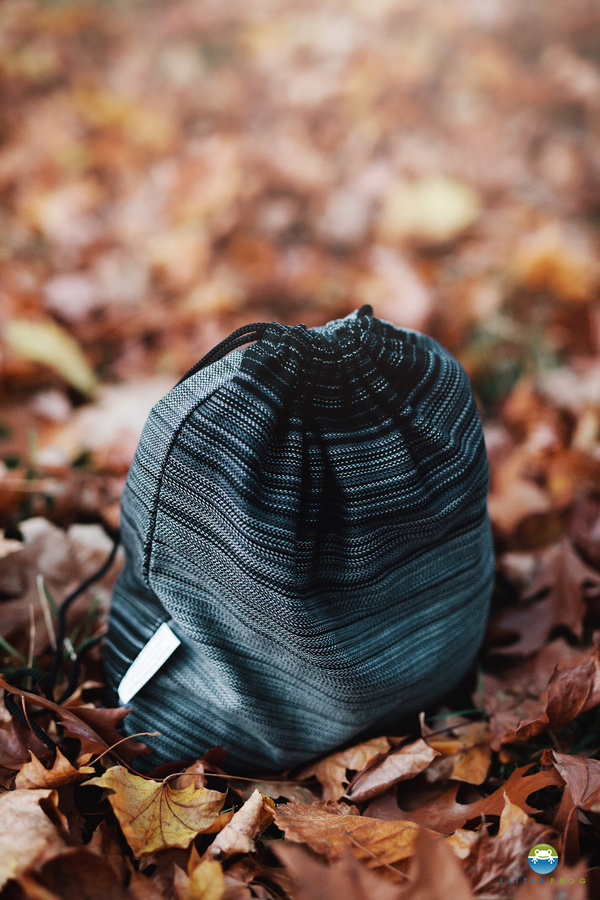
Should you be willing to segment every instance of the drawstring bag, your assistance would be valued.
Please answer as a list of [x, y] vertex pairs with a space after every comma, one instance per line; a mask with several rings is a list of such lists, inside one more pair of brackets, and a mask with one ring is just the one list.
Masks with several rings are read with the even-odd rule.
[[123, 493], [120, 529], [127, 562], [115, 585], [105, 656], [109, 686], [133, 712], [124, 720], [126, 733], [154, 731], [152, 763], [199, 758], [216, 744], [228, 749], [228, 768], [239, 771], [276, 770], [302, 764], [373, 729], [382, 729], [440, 699], [467, 673], [482, 639], [492, 586], [493, 554], [487, 508], [488, 468], [481, 425], [467, 377], [459, 363], [433, 339], [374, 318], [369, 307], [318, 328], [261, 323], [240, 329], [202, 360], [153, 408], [143, 432]]

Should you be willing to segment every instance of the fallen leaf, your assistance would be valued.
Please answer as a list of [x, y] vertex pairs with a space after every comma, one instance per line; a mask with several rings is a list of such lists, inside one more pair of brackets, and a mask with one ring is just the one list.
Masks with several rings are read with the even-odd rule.
[[337, 897], [346, 900], [400, 900], [405, 896], [404, 891], [398, 886], [376, 874], [356, 859], [355, 855], [346, 847], [343, 852], [340, 859], [329, 865], [317, 860], [303, 849], [280, 841], [272, 848], [278, 857], [284, 864], [294, 880], [294, 900], [332, 900]]
[[184, 873], [179, 867], [175, 866], [174, 888], [177, 900], [221, 900], [225, 891], [225, 881], [221, 864], [215, 860], [207, 859], [202, 861], [188, 874]]
[[97, 380], [81, 349], [73, 337], [52, 320], [37, 321], [22, 319], [12, 319], [6, 323], [3, 333], [4, 338], [14, 352], [23, 358], [46, 365], [58, 372], [70, 384], [85, 395], [92, 396], [97, 388]]
[[318, 804], [312, 805], [290, 803], [275, 809], [275, 823], [285, 834], [287, 840], [306, 844], [313, 850], [331, 860], [339, 859], [347, 846], [371, 868], [385, 867], [412, 855], [415, 838], [422, 828], [410, 821], [386, 821], [341, 812]]
[[[50, 900], [75, 897], [87, 900], [128, 900], [129, 894], [125, 887], [125, 879], [117, 881], [113, 868], [101, 857], [89, 852], [84, 848], [70, 848], [64, 856], [49, 860], [36, 874], [35, 878], [29, 875], [26, 879], [20, 879], [20, 884], [25, 888], [27, 900]], [[153, 895], [148, 893], [143, 896], [153, 900]]]
[[530, 873], [527, 857], [531, 847], [537, 843], [554, 843], [556, 839], [554, 831], [532, 819], [506, 797], [500, 819], [499, 830], [497, 836], [490, 836], [489, 832], [483, 832], [480, 841], [474, 844], [470, 854], [465, 863], [466, 873], [470, 880], [472, 889], [477, 896], [496, 897], [509, 897], [511, 893], [508, 878], [514, 886], [515, 879]]
[[323, 787], [323, 800], [328, 801], [340, 800], [345, 794], [349, 781], [347, 777], [347, 771], [361, 771], [377, 757], [387, 752], [390, 748], [390, 744], [385, 736], [367, 741], [342, 751], [335, 752], [317, 763], [305, 768], [298, 777], [303, 780], [315, 775]]
[[549, 728], [555, 729], [570, 723], [580, 714], [596, 706], [600, 701], [600, 666], [599, 651], [596, 647], [585, 660], [568, 668], [557, 666], [550, 679], [547, 690], [542, 697], [543, 711], [537, 716], [519, 723], [515, 731], [504, 736], [504, 742], [525, 741]]
[[255, 791], [235, 814], [229, 823], [219, 833], [209, 848], [209, 852], [214, 859], [222, 859], [240, 853], [251, 853], [256, 849], [254, 839], [257, 833], [264, 831], [273, 820], [273, 810], [275, 805], [272, 799], [263, 796], [259, 791]]
[[69, 851], [64, 836], [42, 806], [44, 803], [49, 811], [56, 809], [58, 796], [55, 790], [28, 790], [13, 790], [0, 797], [0, 890], [12, 878], [16, 878], [25, 873], [39, 869], [47, 860]]
[[[454, 779], [477, 785], [485, 781], [490, 767], [491, 755], [489, 725], [484, 722], [473, 722], [457, 728], [456, 734], [436, 735], [428, 729], [422, 732], [427, 744], [441, 755], [426, 771], [427, 781]], [[431, 777], [439, 774], [442, 778]]]
[[223, 805], [226, 795], [206, 788], [174, 790], [168, 782], [157, 783], [132, 774], [120, 765], [107, 770], [102, 776], [91, 779], [84, 784], [94, 785], [108, 789], [110, 803], [128, 842], [136, 856], [169, 847], [187, 848], [197, 834], [207, 831], [216, 819]]
[[414, 742], [389, 751], [386, 755], [378, 759], [357, 775], [351, 783], [346, 793], [347, 798], [355, 802], [363, 802], [383, 793], [390, 787], [399, 782], [413, 777], [428, 767], [435, 757], [439, 755], [437, 750], [420, 738]]
[[577, 809], [600, 813], [600, 761], [569, 754], [562, 754], [552, 750], [545, 750], [542, 759], [543, 763], [553, 765], [565, 781], [565, 787], [561, 803], [553, 822], [553, 827], [564, 834], [565, 855], [570, 863], [578, 861], [580, 854], [579, 827]]
[[385, 242], [393, 243], [406, 238], [414, 238], [433, 243], [447, 242], [457, 237], [459, 233], [476, 221], [480, 212], [480, 200], [475, 190], [469, 185], [444, 175], [432, 175], [410, 181], [401, 179], [387, 192], [378, 225], [378, 236]]
[[30, 750], [30, 761], [25, 764], [18, 773], [15, 780], [15, 787], [20, 788], [55, 788], [84, 779], [87, 775], [95, 773], [93, 767], [85, 766], [78, 768], [72, 765], [57, 748], [55, 759], [50, 769], [45, 768], [37, 757]]
[[[568, 628], [576, 637], [581, 637], [587, 606], [584, 590], [590, 586], [600, 590], [600, 574], [583, 561], [568, 539], [564, 539], [547, 553], [537, 576], [531, 584], [521, 603], [515, 607], [505, 609], [495, 618], [494, 627], [506, 633], [519, 635], [516, 642], [494, 648], [494, 652], [500, 654], [533, 654], [543, 647], [554, 628], [561, 626]], [[530, 602], [541, 592], [546, 592], [547, 596], [534, 602]]]
[[526, 776], [527, 771], [531, 768], [530, 764], [514, 770], [504, 784], [488, 796], [467, 804], [457, 803], [456, 796], [460, 785], [454, 784], [444, 790], [434, 799], [424, 803], [415, 810], [407, 811], [388, 803], [384, 809], [386, 817], [412, 821], [425, 827], [443, 834], [448, 834], [463, 826], [470, 820], [479, 819], [483, 816], [500, 816], [504, 807], [506, 799], [523, 810], [526, 815], [537, 811], [527, 804], [527, 798], [533, 793], [551, 785], [561, 786], [564, 782], [556, 770], [548, 769]]
[[[0, 687], [17, 696], [21, 697], [35, 705], [52, 711], [56, 714], [67, 733], [86, 742], [87, 746], [99, 752], [103, 752], [109, 749], [115, 757], [123, 759], [131, 753], [134, 757], [144, 752], [150, 752], [146, 746], [133, 741], [129, 745], [129, 754], [127, 753], [127, 742], [120, 743], [118, 748], [114, 749], [84, 720], [90, 718], [101, 723], [122, 718], [132, 710], [125, 708], [110, 710], [94, 710], [90, 717], [91, 710], [86, 707], [75, 707], [76, 712], [72, 709], [57, 704], [39, 695], [24, 691], [12, 686], [0, 679]], [[121, 741], [121, 736], [115, 732], [117, 739]], [[107, 717], [101, 713], [113, 714]], [[92, 715], [97, 712], [100, 716]], [[123, 747], [126, 748], [123, 755]]]
[[414, 846], [414, 855], [411, 860], [408, 875], [409, 880], [407, 890], [401, 896], [407, 900], [467, 900], [474, 900], [468, 879], [462, 869], [457, 857], [446, 840], [433, 839], [427, 832], [422, 832], [417, 835]]

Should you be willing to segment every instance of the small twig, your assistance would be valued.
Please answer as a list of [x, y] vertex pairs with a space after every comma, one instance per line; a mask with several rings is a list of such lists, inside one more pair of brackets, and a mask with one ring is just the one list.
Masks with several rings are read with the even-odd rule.
[[141, 736], [160, 736], [160, 732], [143, 732], [127, 736], [123, 738], [109, 747], [99, 755], [96, 759], [92, 760], [87, 763], [88, 766], [92, 766], [96, 764], [105, 754], [110, 752], [116, 747], [120, 744], [125, 742], [133, 738]]
[[410, 880], [406, 874], [397, 870], [392, 866], [382, 860], [375, 854], [365, 846], [358, 841], [354, 836], [347, 831], [343, 832], [354, 844], [365, 852], [375, 860], [376, 860], [379, 865], [387, 869], [395, 875], [402, 879]]
[[56, 648], [56, 636], [52, 619], [52, 615], [46, 593], [44, 579], [42, 574], [38, 574], [36, 580], [38, 590], [38, 594], [44, 617], [44, 620], [50, 644], [53, 650]]

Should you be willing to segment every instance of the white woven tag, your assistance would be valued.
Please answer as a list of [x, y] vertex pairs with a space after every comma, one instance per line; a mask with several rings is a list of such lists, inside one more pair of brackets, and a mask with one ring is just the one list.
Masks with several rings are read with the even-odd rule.
[[127, 704], [168, 659], [181, 642], [179, 638], [172, 631], [167, 623], [163, 623], [140, 652], [127, 671], [121, 681], [118, 690], [119, 701], [123, 704]]

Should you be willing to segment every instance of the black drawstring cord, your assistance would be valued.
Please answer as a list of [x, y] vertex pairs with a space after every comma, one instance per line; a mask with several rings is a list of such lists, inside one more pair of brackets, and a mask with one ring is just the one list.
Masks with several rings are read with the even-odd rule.
[[210, 351], [197, 363], [187, 371], [177, 383], [178, 385], [208, 365], [223, 358], [226, 354], [244, 344], [252, 341], [259, 340], [271, 323], [266, 323], [252, 323], [239, 328], [222, 341]]
[[[30, 677], [46, 698], [54, 702], [54, 690], [62, 657], [63, 647], [66, 635], [66, 613], [74, 601], [94, 583], [104, 576], [113, 564], [121, 540], [118, 531], [109, 555], [100, 568], [86, 579], [65, 598], [58, 612], [56, 644], [49, 673], [45, 675], [32, 668], [20, 668], [4, 678], [10, 684], [15, 686], [25, 677]], [[24, 712], [17, 704], [14, 696], [5, 690], [4, 695], [4, 703], [9, 714], [31, 729], [34, 733], [49, 749], [54, 751], [57, 745], [36, 722], [26, 716]], [[57, 701], [60, 705], [72, 694], [76, 686], [82, 658], [100, 638], [93, 638], [85, 642], [72, 662], [67, 686]]]

